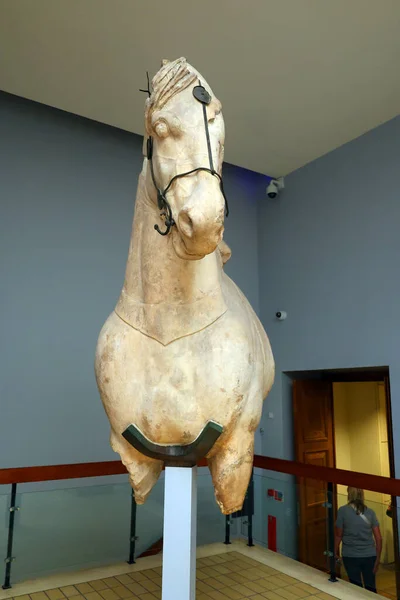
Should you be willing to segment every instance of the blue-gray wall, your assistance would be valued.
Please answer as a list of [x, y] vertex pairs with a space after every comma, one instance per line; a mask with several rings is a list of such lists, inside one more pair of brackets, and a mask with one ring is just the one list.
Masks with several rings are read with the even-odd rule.
[[[142, 164], [142, 143], [140, 137], [5, 94], [0, 94], [0, 301], [0, 339], [1, 349], [0, 372], [0, 468], [117, 459], [108, 444], [108, 425], [99, 398], [94, 378], [93, 364], [96, 339], [102, 324], [115, 305], [123, 282], [138, 175]], [[225, 184], [232, 212], [226, 224], [226, 240], [232, 246], [233, 255], [227, 269], [258, 311], [257, 199], [265, 193], [266, 178], [226, 164]]]
[[[277, 365], [276, 383], [267, 401], [268, 410], [274, 412], [276, 420], [264, 419], [265, 433], [263, 447], [264, 454], [289, 457], [287, 406], [282, 405], [283, 387], [282, 372], [388, 365], [390, 369], [396, 456], [400, 462], [400, 361], [399, 348], [400, 314], [399, 306], [400, 296], [399, 260], [400, 256], [400, 190], [399, 178], [400, 156], [400, 116], [291, 174], [286, 178], [284, 191], [275, 201], [260, 201], [259, 236], [260, 308], [263, 323], [270, 337]], [[287, 321], [279, 322], [275, 318], [276, 310], [288, 311]]]
[[[260, 310], [263, 323], [270, 337], [277, 365], [276, 383], [266, 403], [262, 424], [265, 430], [262, 445], [263, 454], [293, 459], [291, 399], [289, 380], [283, 373], [289, 371], [348, 368], [388, 365], [390, 369], [395, 455], [398, 478], [400, 461], [400, 280], [399, 271], [400, 249], [400, 193], [399, 188], [400, 148], [400, 116], [302, 168], [286, 178], [284, 192], [274, 201], [263, 200], [259, 205], [259, 238]], [[275, 318], [276, 310], [288, 311], [287, 321], [279, 322]], [[274, 419], [267, 418], [267, 412], [274, 413]], [[294, 526], [288, 519], [286, 527]], [[291, 511], [290, 501], [286, 506]]]

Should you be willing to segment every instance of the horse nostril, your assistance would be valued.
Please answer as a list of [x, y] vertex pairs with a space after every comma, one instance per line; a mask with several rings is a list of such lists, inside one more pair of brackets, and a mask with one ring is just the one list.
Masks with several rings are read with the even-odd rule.
[[189, 238], [193, 236], [193, 226], [194, 228], [193, 222], [190, 216], [187, 211], [182, 211], [179, 216], [179, 227], [181, 231], [185, 236]]

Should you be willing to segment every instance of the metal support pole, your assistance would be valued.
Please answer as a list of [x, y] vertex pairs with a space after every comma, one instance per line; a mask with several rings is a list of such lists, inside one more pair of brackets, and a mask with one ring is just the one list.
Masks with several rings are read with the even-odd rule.
[[231, 522], [230, 519], [230, 515], [226, 515], [225, 522], [225, 539], [224, 543], [225, 545], [229, 545], [231, 544], [230, 539], [230, 526]]
[[334, 487], [332, 482], [328, 482], [328, 501], [327, 505], [328, 509], [328, 550], [330, 569], [330, 575], [329, 582], [337, 582], [338, 580], [336, 576], [336, 567], [335, 544], [335, 534], [334, 511]]
[[10, 581], [11, 577], [11, 566], [14, 559], [12, 555], [13, 545], [14, 528], [15, 520], [15, 512], [20, 509], [16, 506], [16, 500], [17, 484], [12, 484], [11, 495], [11, 499], [9, 511], [8, 541], [7, 548], [7, 556], [5, 560], [6, 565], [4, 583], [2, 587], [4, 590], [12, 588]]
[[247, 546], [251, 547], [254, 546], [253, 539], [253, 521], [254, 499], [254, 470], [252, 470], [248, 492], [248, 542]]
[[133, 489], [132, 492], [131, 511], [130, 534], [130, 542], [129, 557], [128, 564], [135, 564], [135, 546], [137, 538], [136, 535], [136, 513], [137, 507]]

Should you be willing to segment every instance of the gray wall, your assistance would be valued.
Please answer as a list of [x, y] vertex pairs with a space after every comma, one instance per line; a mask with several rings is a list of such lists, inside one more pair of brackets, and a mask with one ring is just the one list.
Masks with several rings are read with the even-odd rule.
[[[267, 408], [275, 414], [275, 420], [265, 419], [264, 454], [289, 456], [287, 407], [282, 404], [283, 372], [293, 371], [388, 365], [390, 370], [396, 455], [400, 462], [400, 371], [399, 348], [400, 316], [399, 304], [400, 294], [399, 260], [400, 254], [400, 197], [398, 176], [400, 161], [400, 116], [348, 144], [315, 161], [287, 177], [285, 190], [277, 200], [260, 202], [259, 247], [261, 317], [271, 340], [277, 365], [276, 383], [267, 401]], [[279, 322], [274, 317], [278, 309], [288, 311], [287, 321]]]
[[[117, 300], [123, 280], [131, 227], [137, 179], [142, 161], [140, 137], [4, 94], [0, 94], [0, 270], [1, 292], [0, 332], [1, 348], [0, 375], [0, 468], [36, 465], [108, 460], [116, 459], [108, 444], [108, 425], [100, 403], [93, 372], [94, 349], [99, 330]], [[225, 184], [232, 212], [226, 224], [226, 239], [234, 251], [227, 269], [258, 311], [257, 198], [265, 193], [266, 178], [226, 165]]]
[[[260, 308], [263, 323], [270, 337], [277, 365], [276, 383], [266, 402], [262, 424], [265, 429], [262, 444], [262, 454], [287, 458], [293, 458], [292, 439], [291, 391], [289, 379], [282, 373], [292, 371], [377, 366], [387, 365], [390, 369], [394, 436], [397, 477], [400, 477], [400, 362], [399, 353], [400, 311], [399, 307], [400, 291], [399, 263], [400, 255], [400, 203], [399, 180], [400, 152], [400, 116], [286, 177], [285, 190], [275, 201], [260, 202], [259, 234]], [[274, 317], [276, 310], [285, 310], [288, 314], [287, 321], [279, 322]], [[274, 420], [267, 418], [267, 411], [274, 414]], [[287, 519], [286, 527], [294, 525]]]

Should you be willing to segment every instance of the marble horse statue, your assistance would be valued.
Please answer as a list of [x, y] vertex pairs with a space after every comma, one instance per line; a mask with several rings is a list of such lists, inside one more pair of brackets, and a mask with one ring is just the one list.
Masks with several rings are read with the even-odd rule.
[[145, 108], [144, 161], [138, 184], [133, 225], [123, 289], [116, 306], [101, 330], [96, 349], [95, 372], [100, 395], [111, 425], [111, 444], [128, 470], [137, 503], [144, 503], [160, 474], [164, 463], [162, 454], [142, 452], [131, 444], [126, 433], [132, 425], [147, 445], [165, 449], [195, 444], [207, 424], [214, 423], [219, 429], [218, 438], [206, 454], [218, 504], [224, 515], [241, 509], [251, 475], [255, 432], [261, 417], [262, 405], [274, 381], [274, 362], [267, 335], [244, 295], [224, 271], [224, 265], [232, 252], [223, 241], [224, 219], [228, 208], [221, 176], [224, 150], [224, 123], [220, 103], [205, 80], [183, 57], [173, 62], [165, 61], [153, 80]]

